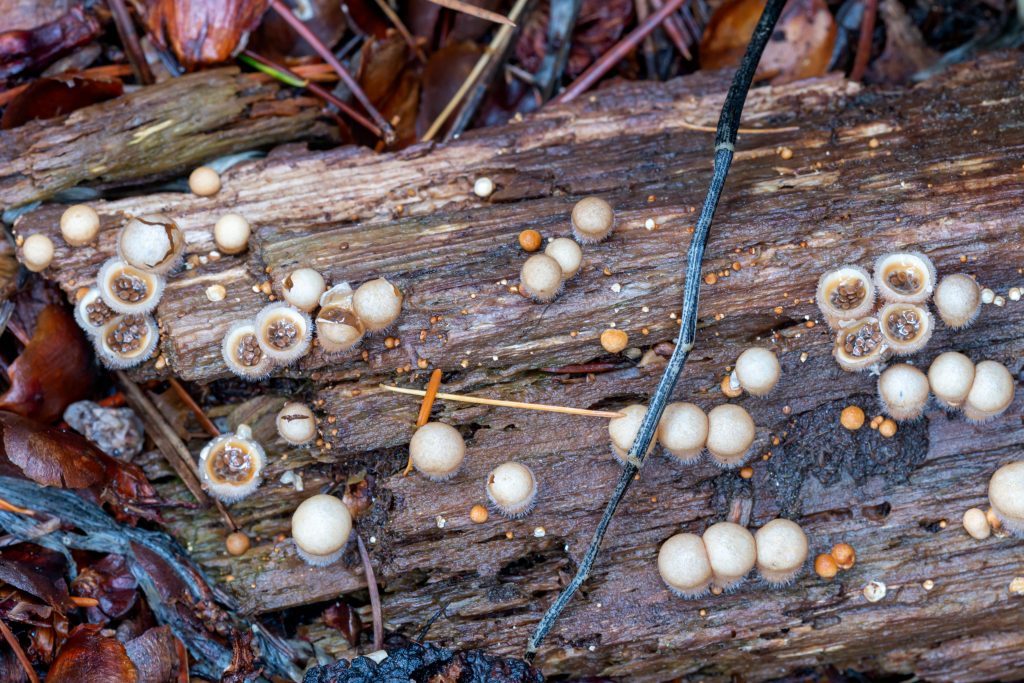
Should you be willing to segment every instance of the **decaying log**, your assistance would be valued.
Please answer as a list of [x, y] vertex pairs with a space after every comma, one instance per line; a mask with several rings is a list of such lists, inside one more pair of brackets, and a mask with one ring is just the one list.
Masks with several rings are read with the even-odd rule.
[[[436, 611], [446, 609], [428, 633], [432, 641], [521, 655], [531, 628], [575, 568], [618, 474], [602, 420], [439, 403], [434, 416], [462, 429], [470, 450], [462, 473], [445, 485], [400, 475], [418, 404], [376, 388], [383, 381], [422, 386], [431, 366], [445, 369], [445, 390], [585, 407], [616, 407], [646, 399], [661, 373], [656, 353], [639, 362], [604, 355], [596, 338], [614, 322], [642, 352], [674, 338], [688, 233], [710, 172], [710, 135], [691, 126], [713, 124], [724, 94], [724, 79], [699, 75], [665, 84], [624, 86], [441, 146], [382, 156], [351, 149], [312, 153], [289, 149], [232, 169], [214, 199], [160, 193], [97, 205], [105, 224], [98, 247], [69, 250], [54, 230], [60, 207], [44, 207], [20, 218], [17, 233], [48, 232], [59, 245], [50, 275], [72, 296], [111, 253], [119, 212], [168, 211], [186, 231], [193, 267], [173, 279], [159, 308], [163, 370], [153, 362], [135, 374], [141, 378], [170, 373], [204, 384], [227, 376], [217, 345], [232, 320], [253, 315], [267, 300], [258, 285], [279, 282], [296, 265], [314, 266], [335, 282], [387, 275], [407, 294], [392, 351], [376, 336], [347, 358], [329, 360], [316, 351], [226, 415], [231, 425], [247, 422], [276, 455], [261, 493], [231, 507], [237, 522], [255, 536], [244, 558], [227, 557], [215, 512], [175, 516], [172, 527], [212, 574], [222, 577], [248, 611], [267, 612], [347, 595], [358, 601], [364, 584], [354, 549], [340, 564], [320, 570], [302, 566], [286, 539], [290, 512], [305, 495], [365, 469], [375, 476], [373, 510], [359, 523], [382, 581], [386, 627], [413, 637]], [[817, 275], [830, 266], [851, 261], [868, 267], [885, 250], [912, 248], [927, 252], [943, 274], [965, 270], [1001, 293], [1021, 283], [1024, 98], [1019, 83], [1024, 56], [994, 55], [907, 90], [869, 90], [835, 77], [752, 91], [742, 125], [799, 130], [742, 136], [709, 245], [706, 271], [718, 278], [702, 295], [702, 331], [675, 395], [708, 408], [724, 400], [717, 385], [744, 346], [769, 344], [780, 353], [784, 380], [768, 399], [739, 398], [760, 427], [749, 481], [705, 463], [683, 468], [652, 456], [614, 521], [592, 578], [564, 614], [537, 658], [545, 672], [660, 680], [676, 677], [765, 679], [828, 663], [867, 671], [913, 673], [930, 680], [1010, 679], [1024, 675], [1024, 615], [1009, 582], [1024, 571], [1021, 542], [1003, 538], [973, 541], [958, 526], [963, 510], [984, 503], [988, 476], [999, 464], [1021, 457], [1021, 395], [1005, 415], [981, 426], [934, 408], [887, 440], [869, 428], [849, 433], [838, 425], [839, 410], [852, 403], [878, 415], [874, 377], [843, 373], [830, 358], [831, 341], [812, 301]], [[815, 554], [842, 540], [857, 548], [857, 566], [830, 582], [806, 575], [790, 588], [772, 590], [753, 581], [731, 594], [684, 602], [668, 594], [654, 569], [657, 546], [679, 529], [698, 532], [734, 509], [748, 510], [752, 527], [784, 514], [805, 525]], [[536, 305], [511, 292], [524, 257], [514, 236], [529, 226], [549, 236], [568, 233], [567, 213], [579, 195], [601, 193], [615, 205], [620, 221], [611, 241], [585, 248], [585, 267], [552, 305]], [[924, 366], [941, 350], [956, 349], [1022, 370], [1024, 303], [1008, 301], [1005, 307], [988, 306], [968, 331], [940, 329], [914, 362]], [[541, 486], [538, 508], [525, 520], [470, 523], [469, 506], [483, 501], [486, 472], [510, 458], [533, 467]], [[321, 416], [322, 441], [310, 449], [285, 449], [273, 431], [273, 413], [292, 395], [311, 400]], [[256, 229], [248, 255], [209, 259], [215, 217], [231, 209], [249, 217]], [[541, 369], [598, 360], [614, 365], [609, 373], [564, 375]], [[150, 458], [146, 468], [169, 495], [184, 492], [165, 463]], [[352, 654], [337, 635], [318, 625], [305, 633], [334, 654]], [[500, 189], [488, 202], [471, 195], [472, 181], [486, 174]], [[861, 590], [871, 580], [886, 582], [886, 599], [869, 604]], [[213, 282], [227, 287], [225, 300], [210, 303], [203, 292]], [[304, 492], [277, 481], [287, 469], [302, 476]]]
[[320, 110], [320, 101], [309, 97], [280, 99], [280, 85], [259, 75], [241, 74], [236, 68], [222, 68], [183, 76], [53, 119], [35, 121], [0, 133], [0, 207], [5, 209], [52, 197], [56, 193], [80, 184], [123, 185], [135, 182], [149, 182], [185, 171], [210, 158], [290, 141], [327, 135], [327, 128], [313, 123]]

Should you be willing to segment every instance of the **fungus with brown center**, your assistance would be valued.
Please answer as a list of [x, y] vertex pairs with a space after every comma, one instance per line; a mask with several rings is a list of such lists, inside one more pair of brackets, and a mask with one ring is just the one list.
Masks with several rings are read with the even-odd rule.
[[662, 579], [672, 592], [682, 598], [697, 598], [706, 594], [710, 586], [713, 576], [710, 561], [704, 543], [700, 537], [695, 534], [681, 533], [671, 537], [664, 542], [659, 550], [657, 562], [658, 570]]
[[608, 202], [596, 196], [589, 196], [576, 203], [571, 212], [571, 223], [574, 235], [579, 242], [584, 244], [600, 242], [607, 238], [613, 230], [614, 224], [614, 211]]
[[985, 360], [976, 365], [973, 383], [963, 406], [964, 415], [972, 421], [983, 422], [991, 419], [1003, 413], [1013, 401], [1015, 388], [1013, 376], [1005, 366], [995, 361]]
[[122, 261], [140, 270], [161, 275], [166, 274], [180, 264], [185, 247], [185, 240], [182, 232], [175, 221], [163, 214], [152, 214], [131, 218], [119, 232], [117, 242], [117, 252]]
[[165, 281], [161, 275], [144, 271], [128, 264], [116, 257], [105, 261], [97, 276], [97, 287], [104, 302], [117, 313], [128, 314], [143, 314], [152, 311], [157, 305], [162, 297]]
[[819, 278], [816, 294], [816, 301], [818, 306], [830, 327], [837, 329], [841, 321], [855, 320], [869, 315], [873, 309], [875, 300], [875, 287], [867, 271], [855, 265], [844, 265], [826, 272]]
[[974, 279], [962, 272], [944, 277], [939, 283], [934, 293], [933, 301], [941, 319], [949, 328], [958, 329], [967, 327], [976, 319], [981, 308], [982, 300], [982, 290]]
[[950, 351], [939, 354], [932, 362], [928, 371], [928, 380], [932, 392], [940, 403], [948, 408], [959, 409], [967, 398], [975, 377], [975, 365], [965, 354]]
[[934, 332], [934, 321], [932, 316], [924, 306], [904, 303], [892, 303], [883, 307], [878, 314], [881, 333], [889, 350], [898, 355], [910, 355], [924, 348]]
[[87, 205], [78, 204], [68, 207], [63, 213], [60, 220], [60, 230], [65, 241], [69, 246], [78, 247], [86, 245], [95, 240], [99, 232], [100, 220], [96, 211]]
[[221, 349], [223, 358], [227, 366], [233, 373], [242, 378], [251, 381], [255, 381], [268, 377], [276, 365], [272, 358], [264, 353], [259, 343], [255, 323], [251, 321], [240, 321], [233, 324], [223, 339]]
[[509, 518], [513, 519], [522, 517], [529, 513], [535, 502], [537, 490], [537, 484], [532, 471], [526, 466], [516, 462], [507, 462], [498, 466], [488, 475], [486, 489], [488, 497], [500, 513]]
[[351, 534], [353, 523], [351, 513], [343, 501], [335, 496], [324, 494], [317, 494], [306, 499], [294, 511], [291, 522], [291, 532], [298, 556], [311, 566], [327, 566], [339, 560]]
[[534, 254], [525, 261], [520, 271], [520, 292], [542, 303], [551, 302], [561, 290], [563, 278], [563, 271], [558, 261], [546, 254]]
[[[620, 462], [624, 462], [639, 430], [641, 424], [647, 411], [647, 405], [633, 404], [619, 410], [623, 417], [612, 418], [608, 424], [608, 430], [611, 441], [611, 448], [614, 455]], [[648, 447], [648, 454], [653, 449], [655, 442], [653, 438]]]
[[808, 557], [808, 543], [806, 535], [800, 526], [788, 519], [778, 518], [767, 523], [755, 533], [758, 572], [766, 582], [773, 586], [781, 586], [791, 583], [801, 571]]
[[259, 487], [266, 462], [266, 455], [262, 447], [252, 437], [251, 429], [247, 425], [241, 424], [234, 433], [224, 434], [213, 439], [202, 449], [199, 459], [200, 478], [207, 490], [216, 498], [227, 503], [238, 501], [250, 495]]
[[682, 464], [691, 463], [700, 457], [707, 439], [709, 426], [708, 418], [702, 409], [693, 403], [683, 402], [673, 402], [666, 406], [659, 423], [657, 439], [664, 449]]
[[201, 166], [194, 169], [191, 173], [188, 179], [189, 188], [195, 195], [206, 197], [216, 194], [221, 188], [221, 180], [219, 174], [213, 169], [207, 166]]
[[343, 282], [326, 291], [320, 298], [320, 309], [316, 319], [316, 331], [318, 342], [325, 353], [336, 353], [346, 351], [354, 347], [362, 339], [365, 329], [363, 324], [353, 310], [353, 291], [347, 282]]
[[562, 237], [551, 240], [545, 250], [545, 254], [555, 259], [561, 268], [563, 279], [570, 279], [576, 275], [582, 265], [583, 253], [578, 243], [571, 239]]
[[248, 221], [238, 213], [229, 213], [219, 217], [214, 226], [214, 240], [218, 249], [225, 254], [237, 254], [245, 251], [248, 246], [248, 242], [251, 232], [251, 227]]
[[403, 294], [398, 288], [384, 278], [378, 278], [364, 283], [355, 290], [352, 301], [353, 310], [366, 329], [371, 332], [378, 332], [387, 328], [397, 320], [401, 312], [403, 301]]
[[713, 574], [713, 583], [724, 591], [736, 588], [756, 565], [757, 553], [755, 539], [749, 530], [738, 524], [730, 522], [720, 522], [709, 526], [702, 536]]
[[98, 357], [106, 367], [113, 369], [123, 369], [136, 366], [148, 360], [153, 354], [159, 340], [159, 331], [154, 320], [149, 315], [130, 314], [113, 317], [103, 326], [93, 338]]
[[1024, 537], [1024, 461], [1016, 461], [1000, 467], [992, 476], [989, 483], [988, 491], [992, 512], [1006, 530], [1015, 536]]
[[767, 349], [755, 347], [744, 350], [737, 359], [734, 372], [740, 386], [754, 396], [765, 396], [776, 386], [781, 374], [781, 367], [775, 353]]
[[850, 372], [857, 372], [868, 370], [881, 364], [884, 360], [888, 352], [877, 318], [869, 317], [843, 324], [837, 332], [833, 350], [833, 355], [838, 365], [844, 370]]
[[880, 297], [887, 302], [910, 303], [924, 303], [931, 295], [936, 285], [936, 269], [928, 257], [918, 252], [896, 252], [882, 255], [875, 263], [874, 274], [875, 284]]
[[22, 261], [27, 269], [33, 272], [40, 272], [46, 269], [51, 263], [53, 259], [55, 248], [51, 239], [47, 235], [37, 233], [29, 236], [24, 241], [22, 245]]
[[255, 320], [258, 344], [263, 353], [276, 363], [285, 364], [293, 362], [303, 356], [310, 348], [312, 325], [310, 318], [306, 313], [283, 302], [275, 302], [267, 305], [260, 311]]
[[311, 268], [299, 268], [287, 275], [282, 283], [282, 291], [285, 301], [297, 308], [310, 313], [317, 307], [326, 287], [324, 279], [320, 273]]
[[409, 443], [410, 460], [415, 469], [433, 481], [443, 481], [451, 478], [457, 473], [464, 459], [466, 448], [465, 441], [457, 429], [445, 423], [435, 421], [427, 423], [417, 429]]
[[82, 329], [91, 335], [95, 336], [99, 333], [103, 326], [118, 315], [101, 298], [99, 289], [91, 286], [77, 302], [74, 309], [74, 315], [77, 322]]
[[284, 405], [277, 415], [275, 423], [279, 434], [283, 440], [290, 444], [299, 446], [309, 444], [317, 435], [317, 421], [315, 415], [309, 406], [296, 402], [289, 402]]
[[929, 392], [929, 384], [927, 376], [919, 369], [907, 364], [894, 364], [881, 373], [878, 382], [878, 392], [888, 414], [893, 418], [900, 421], [915, 419], [921, 415], [927, 403]]
[[731, 468], [742, 464], [756, 436], [756, 427], [753, 420], [747, 411], [740, 406], [732, 404], [721, 404], [708, 412], [708, 432], [706, 446], [715, 463], [723, 467]]

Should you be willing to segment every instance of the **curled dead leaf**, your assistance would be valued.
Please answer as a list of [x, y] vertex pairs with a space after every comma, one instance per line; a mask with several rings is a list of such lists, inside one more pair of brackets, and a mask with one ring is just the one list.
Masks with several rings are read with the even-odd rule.
[[46, 679], [46, 683], [138, 683], [138, 671], [129, 657], [124, 645], [115, 638], [101, 635], [99, 625], [84, 624], [75, 628], [57, 654]]
[[152, 38], [162, 47], [171, 49], [185, 68], [191, 72], [201, 66], [225, 62], [237, 51], [248, 33], [256, 28], [270, 4], [268, 0], [150, 0], [146, 8], [146, 22]]
[[31, 29], [17, 29], [0, 33], [0, 78], [9, 78], [24, 72], [38, 72], [60, 57], [98, 37], [102, 30], [99, 21], [79, 3], [60, 17]]
[[9, 129], [19, 126], [28, 121], [38, 119], [46, 119], [70, 113], [80, 108], [108, 100], [121, 95], [123, 91], [123, 84], [119, 80], [93, 79], [80, 76], [41, 78], [34, 81], [8, 104], [0, 121], [0, 128]]

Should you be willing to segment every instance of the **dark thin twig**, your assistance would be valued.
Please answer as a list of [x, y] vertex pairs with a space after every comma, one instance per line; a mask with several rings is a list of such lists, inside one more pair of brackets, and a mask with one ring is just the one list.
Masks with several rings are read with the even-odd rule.
[[445, 602], [430, 618], [421, 629], [414, 640], [414, 642], [422, 644], [425, 641], [431, 627], [441, 616], [445, 616], [449, 602]]
[[300, 20], [296, 17], [289, 7], [280, 0], [271, 0], [271, 6], [290, 26], [303, 39], [336, 71], [342, 81], [360, 103], [383, 134], [383, 139], [389, 143], [396, 139], [392, 128], [370, 101], [367, 95], [343, 65], [312, 31]]
[[0, 618], [0, 631], [10, 647], [32, 683], [39, 683], [39, 679], [28, 658], [17, 639], [4, 621]]
[[652, 398], [615, 488], [574, 578], [555, 600], [540, 621], [528, 644], [526, 658], [532, 661], [538, 648], [572, 597], [588, 577], [614, 513], [639, 470], [655, 433], [663, 411], [694, 344], [697, 324], [701, 266], [710, 228], [732, 160], [743, 106], [759, 61], [786, 0], [769, 0], [756, 27], [726, 97], [720, 117], [716, 136], [713, 175], [688, 251], [681, 326], [676, 346]]
[[422, 64], [426, 64], [427, 59], [423, 51], [398, 14], [390, 6], [386, 0], [376, 0], [377, 6], [393, 24], [416, 58]]
[[859, 81], [864, 77], [871, 53], [872, 41], [877, 12], [877, 0], [867, 0], [863, 7], [863, 13], [855, 60], [850, 76], [851, 80]]
[[176, 394], [186, 405], [194, 415], [199, 423], [208, 434], [212, 437], [216, 437], [221, 435], [220, 431], [206, 415], [201, 408], [179, 382], [175, 378], [171, 377], [168, 381], [170, 385]]
[[141, 84], [146, 85], [154, 83], [155, 79], [150, 69], [128, 10], [123, 0], [109, 0], [108, 6], [113, 16], [117, 31], [125, 48], [125, 52], [136, 78]]
[[541, 92], [543, 100], [547, 101], [554, 93], [564, 74], [571, 48], [572, 38], [582, 5], [582, 0], [552, 0], [551, 5], [547, 39], [548, 45], [548, 53], [536, 75], [536, 81]]
[[[695, 39], [691, 34], [691, 31], [683, 22], [679, 15], [674, 14], [667, 17], [663, 25], [663, 28], [670, 39], [680, 53], [685, 59], [690, 60], [693, 58], [689, 48], [688, 42], [696, 42], [700, 37], [699, 33]], [[651, 0], [655, 9], [659, 9], [663, 4], [662, 0]]]
[[652, 32], [670, 15], [678, 10], [688, 0], [668, 0], [655, 12], [651, 14], [596, 61], [552, 101], [556, 103], [566, 103], [571, 101], [587, 90], [630, 52], [647, 36]]
[[374, 628], [374, 652], [383, 649], [383, 623], [382, 608], [374, 571], [368, 553], [360, 535], [356, 534], [356, 540], [363, 565], [368, 587]]

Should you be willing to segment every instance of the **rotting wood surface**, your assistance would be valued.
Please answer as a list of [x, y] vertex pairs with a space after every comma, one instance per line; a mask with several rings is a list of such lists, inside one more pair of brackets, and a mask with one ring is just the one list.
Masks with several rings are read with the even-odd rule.
[[[50, 275], [70, 293], [89, 282], [99, 263], [111, 254], [117, 212], [166, 211], [180, 220], [194, 258], [209, 253], [215, 217], [235, 209], [257, 226], [250, 253], [200, 264], [173, 279], [158, 310], [166, 370], [140, 369], [140, 379], [170, 373], [203, 384], [226, 376], [218, 341], [234, 319], [253, 315], [268, 299], [252, 290], [268, 278], [274, 287], [297, 265], [316, 267], [334, 282], [387, 275], [407, 294], [394, 351], [376, 336], [348, 359], [324, 359], [318, 351], [227, 415], [231, 424], [248, 421], [276, 456], [260, 495], [231, 506], [234, 517], [257, 539], [244, 558], [228, 558], [216, 513], [170, 515], [176, 533], [252, 612], [265, 612], [363, 593], [356, 552], [326, 570], [303, 567], [286, 540], [290, 511], [311, 491], [368, 468], [375, 476], [375, 508], [360, 524], [382, 583], [386, 627], [412, 636], [445, 604], [428, 637], [443, 643], [518, 656], [539, 616], [575, 570], [618, 473], [602, 420], [439, 403], [434, 416], [461, 428], [470, 448], [463, 472], [445, 485], [399, 475], [418, 402], [376, 389], [382, 381], [422, 387], [428, 374], [417, 362], [446, 370], [444, 390], [584, 407], [613, 408], [645, 399], [661, 374], [656, 358], [643, 365], [603, 355], [597, 336], [613, 322], [643, 351], [674, 338], [688, 234], [710, 173], [711, 134], [689, 131], [684, 123], [714, 125], [725, 81], [703, 75], [663, 84], [628, 85], [445, 145], [383, 155], [350, 149], [311, 153], [288, 149], [230, 170], [216, 198], [161, 194], [99, 204], [105, 227], [98, 249], [59, 249]], [[999, 419], [979, 426], [935, 409], [888, 440], [866, 427], [852, 435], [838, 425], [838, 411], [850, 402], [878, 414], [874, 377], [842, 373], [831, 359], [829, 335], [812, 302], [820, 272], [842, 262], [869, 265], [884, 251], [911, 247], [930, 254], [942, 275], [965, 270], [1001, 293], [1023, 282], [1024, 114], [1020, 55], [995, 55], [905, 91], [866, 91], [837, 77], [757, 90], [750, 95], [744, 127], [798, 126], [800, 131], [743, 136], [711, 236], [705, 272], [719, 275], [702, 293], [702, 330], [675, 396], [709, 407], [724, 401], [717, 384], [743, 347], [758, 343], [778, 350], [785, 374], [768, 399], [740, 398], [759, 426], [750, 481], [706, 463], [682, 468], [657, 454], [649, 460], [614, 521], [593, 575], [561, 619], [537, 659], [546, 672], [658, 681], [674, 677], [765, 679], [824, 664], [940, 680], [1014, 679], [1024, 675], [1024, 611], [1007, 586], [1024, 571], [1024, 544], [1008, 538], [973, 541], [958, 525], [963, 510], [984, 503], [988, 477], [998, 465], [1021, 457], [1021, 395]], [[749, 507], [752, 527], [785, 513], [805, 526], [815, 554], [842, 540], [857, 548], [858, 564], [831, 583], [806, 574], [792, 587], [774, 590], [750, 581], [735, 593], [686, 602], [669, 595], [654, 569], [657, 546], [678, 530], [699, 532], [735, 507]], [[585, 248], [585, 267], [551, 306], [532, 304], [510, 291], [524, 257], [514, 238], [524, 227], [563, 236], [574, 200], [599, 192], [615, 205], [620, 222], [611, 241]], [[914, 362], [924, 366], [941, 350], [1004, 361], [1018, 378], [1022, 370], [1024, 302], [1003, 307], [986, 306], [975, 326], [957, 334], [942, 327]], [[528, 463], [540, 479], [540, 504], [525, 520], [470, 523], [469, 507], [484, 500], [485, 473], [509, 458]], [[273, 414], [287, 395], [307, 398], [320, 414], [324, 445], [288, 451], [274, 435]], [[18, 221], [18, 233], [54, 232], [59, 207], [43, 207]], [[541, 368], [612, 360], [619, 369], [593, 376], [548, 374]], [[335, 654], [351, 654], [338, 634], [315, 624], [305, 633]], [[164, 462], [149, 457], [146, 468], [170, 492], [186, 495]], [[471, 195], [472, 181], [483, 174], [500, 188], [488, 202]], [[887, 583], [886, 599], [869, 604], [860, 591], [872, 579]], [[303, 475], [304, 493], [277, 482], [287, 468]], [[229, 291], [226, 300], [211, 304], [202, 292], [216, 281]], [[232, 386], [216, 381], [208, 390], [228, 397]]]

